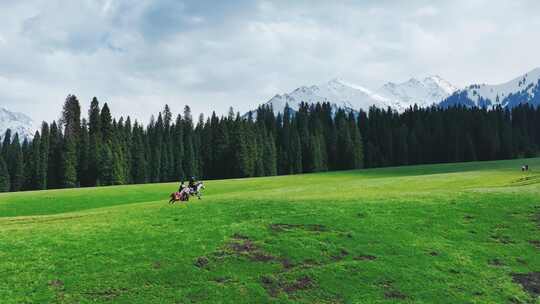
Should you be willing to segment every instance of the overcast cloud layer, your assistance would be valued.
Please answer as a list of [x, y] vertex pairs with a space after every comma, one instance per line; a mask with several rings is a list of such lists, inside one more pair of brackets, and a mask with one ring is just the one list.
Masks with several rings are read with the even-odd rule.
[[67, 94], [76, 94], [83, 104], [85, 114], [91, 97], [97, 96], [100, 101], [109, 103], [115, 115], [130, 115], [145, 121], [167, 102], [177, 113], [188, 103], [196, 113], [216, 111], [223, 113], [232, 105], [236, 110], [245, 111], [267, 100], [275, 94], [289, 91], [301, 85], [318, 84], [338, 76], [373, 89], [388, 81], [404, 81], [411, 77], [437, 74], [458, 86], [479, 82], [494, 83], [502, 82], [540, 66], [540, 1], [451, 0], [447, 1], [202, 1], [155, 0], [140, 1], [126, 0], [31, 0], [31, 1], [0, 1], [0, 106], [29, 114], [36, 121], [56, 119]]

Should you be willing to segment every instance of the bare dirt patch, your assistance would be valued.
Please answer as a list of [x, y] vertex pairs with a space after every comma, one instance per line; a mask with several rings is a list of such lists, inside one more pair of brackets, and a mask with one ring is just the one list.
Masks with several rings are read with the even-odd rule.
[[213, 280], [213, 281], [219, 284], [224, 284], [234, 281], [233, 278], [229, 277], [218, 277], [214, 279]]
[[269, 262], [277, 259], [270, 254], [264, 251], [253, 243], [253, 241], [248, 238], [234, 238], [234, 240], [230, 242], [227, 246], [227, 250], [233, 255], [246, 257], [253, 261], [262, 262]]
[[394, 281], [392, 280], [383, 280], [378, 283], [378, 285], [384, 289], [384, 297], [387, 299], [403, 300], [408, 298], [408, 296], [397, 289], [394, 285]]
[[194, 264], [196, 267], [201, 268], [205, 268], [207, 267], [209, 263], [209, 259], [207, 257], [201, 256], [203, 257], [198, 257]]
[[494, 241], [502, 244], [509, 245], [507, 244], [512, 244], [516, 243], [508, 236], [504, 235], [491, 235], [490, 238]]
[[212, 261], [217, 261], [231, 257], [243, 257], [256, 262], [265, 262], [278, 261], [279, 259], [267, 252], [263, 250], [252, 241], [249, 237], [235, 233], [232, 237], [230, 241], [225, 244], [220, 250], [214, 252], [209, 258], [205, 257], [199, 257], [195, 264], [198, 268], [205, 268]]
[[278, 279], [268, 276], [263, 276], [261, 279], [261, 283], [267, 292], [271, 297], [276, 297], [282, 292], [290, 295], [298, 291], [307, 290], [315, 286], [315, 282], [309, 276], [305, 275], [300, 277], [293, 281], [286, 281], [282, 279]]
[[342, 248], [343, 249], [340, 249], [338, 253], [332, 255], [331, 258], [334, 261], [340, 261], [347, 257], [349, 254], [350, 253], [346, 250]]
[[519, 274], [515, 274], [517, 273], [512, 274], [513, 280], [515, 283], [519, 283], [527, 293], [528, 293], [533, 297], [540, 296], [540, 272], [530, 272], [532, 273]]
[[529, 243], [538, 249], [540, 249], [540, 240], [530, 240]]
[[313, 232], [323, 232], [328, 231], [327, 227], [323, 225], [319, 224], [292, 224], [277, 223], [273, 224], [269, 224], [271, 225], [269, 227], [271, 231], [276, 232], [287, 232], [295, 230], [303, 230]]
[[377, 259], [377, 257], [372, 255], [359, 255], [361, 256], [356, 256], [352, 259], [359, 261], [372, 261]]
[[287, 258], [283, 258], [282, 260], [281, 258], [281, 263], [283, 268], [286, 270], [288, 270], [293, 268], [296, 266]]
[[49, 280], [48, 285], [51, 287], [57, 289], [62, 289], [64, 286], [64, 282], [58, 279], [55, 279], [50, 281]]
[[402, 300], [407, 298], [407, 295], [404, 294], [398, 291], [394, 290], [390, 291], [388, 291], [384, 293], [385, 298], [390, 299], [400, 299]]

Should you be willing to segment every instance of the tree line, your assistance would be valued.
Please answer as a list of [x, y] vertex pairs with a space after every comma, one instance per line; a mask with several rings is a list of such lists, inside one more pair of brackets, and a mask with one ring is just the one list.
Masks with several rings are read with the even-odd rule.
[[311, 104], [301, 103], [297, 112], [287, 106], [276, 115], [268, 105], [242, 116], [231, 109], [225, 117], [213, 114], [206, 119], [202, 114], [195, 122], [188, 106], [174, 118], [168, 105], [145, 126], [129, 117], [114, 119], [106, 102], [102, 107], [96, 97], [92, 101], [86, 118], [82, 117], [80, 104], [76, 96], [70, 94], [65, 101], [60, 120], [49, 123], [44, 122], [31, 140], [23, 139], [7, 130], [0, 145], [0, 192], [179, 181], [190, 176], [213, 179], [281, 175], [336, 170], [429, 163], [504, 159], [537, 156], [540, 145], [540, 109], [527, 105], [520, 105], [510, 110], [501, 108], [487, 109], [461, 107], [440, 108], [436, 107], [424, 108], [412, 107], [400, 114], [390, 109], [370, 108], [368, 112], [344, 110], [327, 103]]

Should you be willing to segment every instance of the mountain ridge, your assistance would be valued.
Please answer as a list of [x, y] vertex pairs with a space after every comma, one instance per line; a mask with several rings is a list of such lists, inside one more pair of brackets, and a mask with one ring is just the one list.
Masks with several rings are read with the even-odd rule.
[[0, 107], [0, 138], [3, 138], [7, 129], [10, 129], [13, 137], [17, 133], [22, 138], [33, 138], [33, 123], [32, 119], [28, 116], [22, 113], [17, 112], [13, 112], [3, 107]]

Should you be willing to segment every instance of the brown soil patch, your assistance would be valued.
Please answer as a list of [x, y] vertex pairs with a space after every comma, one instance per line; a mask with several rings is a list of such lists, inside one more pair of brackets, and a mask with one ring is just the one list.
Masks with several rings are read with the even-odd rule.
[[218, 277], [212, 280], [215, 282], [221, 284], [223, 284], [233, 281], [233, 279], [229, 277]]
[[209, 262], [208, 258], [203, 256], [204, 257], [200, 257], [195, 261], [194, 265], [199, 268], [206, 268], [206, 267], [209, 263]]
[[406, 299], [407, 297], [408, 296], [398, 291], [394, 290], [391, 291], [388, 291], [384, 293], [385, 298], [390, 299]]
[[529, 243], [538, 249], [540, 249], [540, 240], [530, 240]]
[[344, 249], [340, 249], [340, 251], [336, 254], [332, 255], [331, 258], [334, 261], [338, 261], [342, 260], [349, 255], [349, 253], [348, 251]]
[[360, 261], [363, 260], [369, 261], [376, 260], [377, 258], [376, 256], [370, 255], [362, 255], [354, 257], [354, 260]]
[[234, 233], [236, 234], [233, 234], [232, 238], [238, 240], [247, 240], [250, 238], [246, 236], [238, 233]]
[[515, 243], [509, 236], [503, 235], [490, 235], [491, 239], [502, 244], [513, 244]]
[[519, 283], [527, 293], [534, 297], [536, 296], [540, 296], [540, 272], [530, 272], [532, 273], [520, 274], [512, 274], [513, 280], [515, 283]]
[[55, 279], [50, 281], [49, 280], [48, 285], [51, 287], [55, 288], [60, 289], [64, 287], [64, 282], [58, 279]]
[[384, 280], [378, 283], [378, 285], [382, 287], [385, 291], [384, 292], [384, 297], [387, 299], [392, 299], [401, 300], [406, 299], [409, 297], [407, 295], [403, 293], [398, 290], [393, 286], [394, 282], [395, 281], [389, 280]]
[[229, 249], [238, 254], [247, 253], [253, 252], [257, 250], [257, 248], [250, 239], [246, 239], [238, 242], [232, 242], [228, 244]]
[[282, 260], [281, 258], [281, 263], [283, 268], [287, 270], [290, 269], [291, 269], [295, 266], [289, 259], [285, 258], [283, 258]]
[[315, 286], [314, 282], [309, 276], [305, 275], [291, 282], [289, 281], [283, 281], [279, 279], [275, 279], [269, 276], [263, 276], [261, 279], [261, 283], [267, 292], [271, 297], [277, 297], [281, 291], [287, 294], [292, 294], [298, 291], [307, 290]]
[[271, 224], [269, 227], [273, 232], [286, 232], [294, 230], [303, 230], [313, 232], [321, 232], [328, 231], [327, 227], [323, 225], [319, 224], [288, 224], [279, 223], [275, 224]]
[[[229, 257], [233, 256], [240, 257], [245, 257], [253, 261], [260, 262], [268, 262], [273, 261], [278, 259], [260, 248], [248, 237], [243, 235], [238, 234], [234, 234], [231, 239], [222, 249], [217, 251], [212, 254], [211, 259], [214, 260], [220, 260]], [[202, 266], [204, 267], [210, 261], [205, 257], [206, 261], [199, 261], [201, 257], [196, 264], [200, 262], [206, 263]]]

